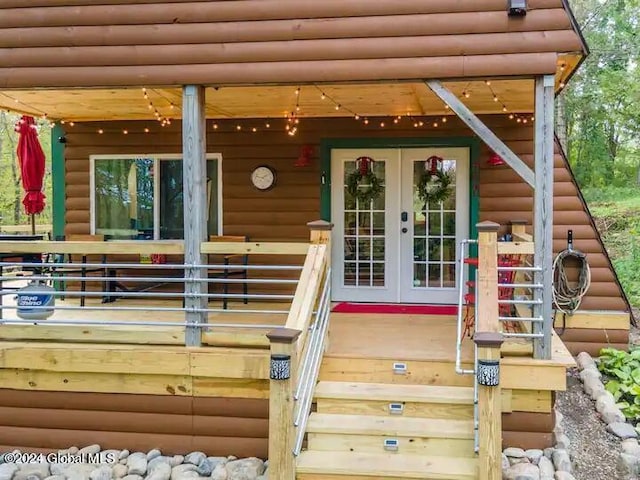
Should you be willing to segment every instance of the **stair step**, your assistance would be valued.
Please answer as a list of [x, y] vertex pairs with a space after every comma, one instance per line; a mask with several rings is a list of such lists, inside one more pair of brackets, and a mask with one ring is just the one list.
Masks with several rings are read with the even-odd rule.
[[308, 420], [307, 433], [343, 434], [348, 435], [367, 435], [393, 437], [444, 438], [451, 439], [473, 439], [473, 420], [465, 420], [434, 419], [390, 416], [349, 415], [312, 413]]
[[315, 390], [315, 398], [324, 398], [356, 400], [396, 401], [429, 403], [473, 405], [473, 388], [467, 387], [429, 386], [405, 384], [364, 383], [320, 381]]
[[472, 458], [415, 456], [389, 453], [381, 454], [346, 452], [332, 452], [306, 451], [301, 453], [297, 460], [297, 480], [364, 480], [365, 478], [394, 480], [407, 479], [438, 480], [476, 480], [478, 476], [477, 460]]

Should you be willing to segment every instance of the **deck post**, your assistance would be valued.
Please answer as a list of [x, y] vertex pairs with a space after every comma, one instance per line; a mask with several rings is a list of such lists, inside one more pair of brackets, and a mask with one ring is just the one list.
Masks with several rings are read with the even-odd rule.
[[[203, 265], [207, 258], [201, 254], [201, 245], [207, 238], [206, 143], [205, 87], [196, 85], [185, 85], [183, 89], [182, 133], [183, 137], [183, 177], [184, 221], [184, 257], [185, 265]], [[186, 324], [206, 323], [207, 315], [203, 310], [207, 308], [208, 302], [205, 296], [192, 296], [208, 293], [207, 283], [201, 281], [207, 274], [206, 269], [189, 267], [185, 271], [185, 294]], [[201, 327], [186, 327], [185, 342], [187, 346], [201, 346]]]
[[503, 336], [500, 331], [498, 299], [497, 240], [498, 224], [491, 222], [477, 223], [478, 237], [478, 301], [477, 306], [478, 310], [476, 330], [474, 341], [476, 345], [476, 379], [478, 386], [479, 469], [479, 478], [486, 480], [502, 480], [501, 461], [502, 432], [500, 372], [500, 352]]
[[281, 328], [266, 334], [270, 341], [270, 380], [269, 403], [269, 440], [268, 444], [269, 472], [270, 478], [281, 480], [295, 480], [295, 458], [293, 453], [295, 441], [294, 416], [295, 405], [294, 393], [297, 376], [297, 340], [301, 332], [294, 329]]
[[535, 182], [534, 205], [534, 236], [535, 246], [534, 265], [541, 268], [542, 272], [535, 272], [536, 283], [544, 287], [535, 291], [534, 300], [542, 300], [542, 304], [534, 305], [534, 316], [543, 318], [543, 322], [533, 324], [533, 333], [542, 333], [544, 337], [534, 339], [534, 358], [541, 359], [551, 359], [552, 324], [553, 320], [552, 307], [552, 292], [553, 274], [552, 270], [553, 254], [553, 195], [554, 173], [554, 96], [555, 80], [553, 74], [536, 77], [535, 88]]

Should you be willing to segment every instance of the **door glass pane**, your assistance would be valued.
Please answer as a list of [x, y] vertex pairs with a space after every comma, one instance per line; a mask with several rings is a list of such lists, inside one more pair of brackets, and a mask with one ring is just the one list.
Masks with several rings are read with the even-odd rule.
[[97, 234], [102, 234], [110, 238], [128, 239], [145, 238], [153, 238], [154, 228], [154, 210], [153, 159], [147, 158], [127, 159], [96, 159], [94, 165], [95, 190], [93, 193], [95, 201], [95, 222]]
[[[181, 159], [159, 160], [160, 170], [159, 184], [160, 204], [160, 239], [184, 239], [184, 229], [183, 172]], [[218, 235], [218, 168], [216, 159], [208, 159], [207, 164], [206, 192], [207, 196], [208, 235]]]
[[[364, 287], [385, 286], [385, 262], [386, 236], [385, 213], [386, 209], [384, 188], [386, 167], [384, 160], [376, 160], [373, 164], [373, 171], [381, 182], [382, 190], [379, 196], [366, 204], [350, 195], [347, 186], [349, 177], [356, 167], [355, 158], [354, 161], [347, 161], [344, 165], [344, 203], [343, 207], [345, 212], [344, 253], [345, 257], [344, 276], [344, 286], [359, 286]], [[361, 184], [359, 188], [366, 189], [369, 185]]]
[[[413, 165], [413, 212], [414, 224], [413, 235], [414, 257], [414, 287], [423, 287], [438, 288], [455, 286], [455, 237], [456, 233], [455, 188], [456, 162], [451, 160], [445, 160], [441, 165], [442, 170], [452, 176], [450, 195], [442, 202], [431, 201], [427, 202], [420, 198], [420, 193], [417, 187], [427, 167], [426, 160], [414, 160]], [[452, 270], [448, 262], [453, 266]]]

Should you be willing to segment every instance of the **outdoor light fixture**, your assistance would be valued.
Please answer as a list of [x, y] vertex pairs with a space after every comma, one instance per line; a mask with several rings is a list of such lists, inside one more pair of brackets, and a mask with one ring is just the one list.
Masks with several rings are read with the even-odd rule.
[[304, 145], [301, 150], [300, 154], [298, 158], [294, 164], [295, 167], [306, 167], [311, 165], [312, 157], [314, 153], [313, 146], [309, 145]]
[[499, 155], [494, 152], [491, 155], [487, 161], [488, 165], [493, 166], [500, 166], [505, 165], [506, 162]]
[[508, 0], [508, 12], [509, 16], [526, 16], [527, 12], [527, 0]]

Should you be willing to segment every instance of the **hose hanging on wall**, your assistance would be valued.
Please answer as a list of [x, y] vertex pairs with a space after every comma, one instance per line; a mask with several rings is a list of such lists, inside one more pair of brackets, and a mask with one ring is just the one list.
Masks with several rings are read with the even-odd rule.
[[[578, 309], [582, 301], [590, 286], [591, 280], [591, 274], [589, 264], [585, 254], [573, 248], [573, 230], [568, 230], [568, 244], [567, 249], [559, 253], [556, 257], [553, 263], [553, 301], [558, 311], [563, 312], [563, 326], [561, 336], [564, 332], [566, 324], [566, 315], [573, 315]], [[568, 264], [573, 264], [578, 266], [578, 281], [573, 283], [569, 281], [567, 273]]]

